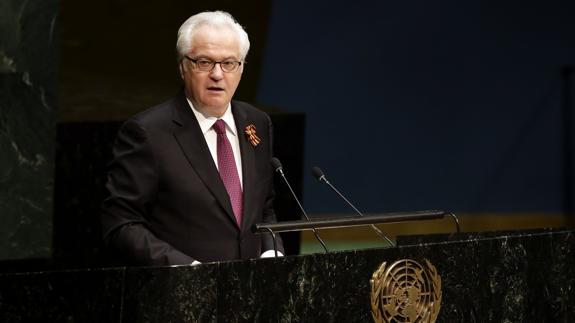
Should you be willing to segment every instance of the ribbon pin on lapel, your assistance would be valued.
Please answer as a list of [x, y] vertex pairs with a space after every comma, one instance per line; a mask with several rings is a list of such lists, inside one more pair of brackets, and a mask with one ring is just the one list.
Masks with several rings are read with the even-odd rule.
[[261, 141], [259, 137], [256, 134], [256, 128], [252, 123], [245, 128], [245, 133], [247, 138], [252, 145], [252, 146], [256, 147]]

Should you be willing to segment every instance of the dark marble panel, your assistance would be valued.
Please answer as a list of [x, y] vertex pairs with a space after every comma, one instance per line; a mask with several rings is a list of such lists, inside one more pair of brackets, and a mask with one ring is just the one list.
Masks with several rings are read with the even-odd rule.
[[228, 291], [218, 296], [218, 308], [224, 309], [218, 312], [218, 319], [224, 322], [370, 322], [369, 277], [384, 258], [380, 253], [357, 251], [326, 254], [321, 254], [302, 257], [288, 257], [278, 260], [273, 259], [253, 261], [250, 265], [232, 264], [222, 264], [219, 279], [219, 289]]
[[2, 215], [2, 224], [0, 228], [0, 260], [40, 257], [49, 257], [51, 253], [52, 219], [52, 193], [53, 159], [52, 126], [40, 99], [28, 85], [23, 82], [21, 74], [0, 74], [0, 208]]
[[0, 212], [2, 216], [2, 225], [0, 225], [0, 260], [35, 258], [46, 258], [51, 256], [53, 159], [55, 90], [56, 85], [55, 74], [56, 69], [55, 24], [58, 8], [58, 0], [0, 0], [0, 13]]
[[[439, 318], [439, 322], [570, 322], [564, 318], [575, 316], [575, 294], [556, 291], [575, 289], [575, 274], [566, 266], [573, 265], [573, 260], [563, 257], [567, 253], [572, 254], [575, 244], [574, 232], [545, 232], [484, 238], [478, 234], [473, 240], [433, 243], [416, 246], [400, 247], [402, 257], [429, 259], [442, 275], [443, 287], [443, 305]], [[562, 307], [556, 304], [571, 304]], [[556, 292], [550, 295], [550, 289]], [[550, 275], [554, 270], [556, 275]]]
[[96, 323], [107, 322], [121, 322], [121, 303], [123, 270], [98, 270], [27, 273], [15, 274], [0, 274], [0, 322], [92, 322]]
[[[28, 274], [0, 275], [0, 321], [28, 318], [32, 321], [41, 315], [61, 321], [89, 322], [104, 318], [111, 322], [295, 322], [372, 322], [370, 302], [370, 280], [375, 270], [384, 262], [388, 265], [403, 259], [412, 259], [421, 263], [428, 259], [437, 269], [442, 283], [442, 305], [437, 322], [571, 322], [575, 314], [575, 256], [575, 235], [573, 231], [541, 231], [496, 236], [475, 234], [473, 239], [446, 241], [392, 248], [363, 250], [255, 260], [160, 268], [123, 268]], [[98, 308], [107, 310], [95, 316], [78, 314], [77, 308], [89, 313]]]
[[122, 322], [146, 323], [167, 322], [217, 322], [216, 318], [218, 309], [215, 305], [218, 296], [217, 279], [218, 264], [191, 267], [187, 266], [168, 267], [158, 268], [131, 268], [126, 270], [125, 288], [123, 306]]
[[[239, 262], [221, 264], [218, 279], [218, 297], [216, 305], [218, 309], [218, 322], [254, 322], [259, 321], [278, 322], [278, 313], [275, 309], [280, 307], [288, 293], [283, 294], [283, 290], [286, 286], [285, 276], [289, 271], [289, 265], [290, 261], [269, 259], [255, 261], [250, 261], [243, 264]], [[272, 278], [283, 277], [279, 281]]]
[[370, 322], [369, 279], [382, 261], [390, 263], [400, 259], [430, 260], [437, 268], [443, 280], [443, 303], [438, 322], [567, 322], [575, 313], [573, 289], [575, 287], [572, 251], [575, 247], [573, 232], [551, 233], [542, 232], [515, 236], [478, 237], [474, 240], [385, 249], [366, 250], [300, 257], [289, 257], [278, 260], [260, 260], [249, 263], [233, 263], [221, 264], [218, 289], [227, 291], [218, 296], [218, 318], [225, 322], [248, 321], [269, 322]]

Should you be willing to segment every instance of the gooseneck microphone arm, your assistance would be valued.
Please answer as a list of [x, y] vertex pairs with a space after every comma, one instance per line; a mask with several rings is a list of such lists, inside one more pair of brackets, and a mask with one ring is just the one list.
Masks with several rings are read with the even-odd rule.
[[[306, 212], [296, 195], [284, 174], [283, 169], [281, 162], [277, 158], [273, 157], [270, 161], [273, 167], [275, 172], [279, 173], [285, 183], [289, 189], [293, 197], [300, 209], [306, 220], [310, 220]], [[313, 233], [315, 237], [320, 243], [327, 254], [329, 252], [325, 244], [315, 229], [316, 228], [312, 228]]]
[[[358, 210], [337, 188], [328, 181], [323, 171], [318, 167], [312, 167], [312, 173], [317, 180], [326, 184], [355, 211], [359, 216], [364, 217], [363, 213]], [[371, 227], [374, 231], [378, 235], [383, 239], [387, 241], [391, 246], [396, 246], [376, 225], [370, 224]]]

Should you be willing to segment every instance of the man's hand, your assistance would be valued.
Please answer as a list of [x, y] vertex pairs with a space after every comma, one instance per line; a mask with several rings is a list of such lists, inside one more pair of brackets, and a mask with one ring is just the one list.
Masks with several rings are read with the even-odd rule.
[[[266, 258], [275, 257], [275, 251], [273, 250], [268, 250], [261, 254], [260, 258]], [[277, 253], [278, 257], [282, 257], [284, 256], [282, 252], [278, 251]]]

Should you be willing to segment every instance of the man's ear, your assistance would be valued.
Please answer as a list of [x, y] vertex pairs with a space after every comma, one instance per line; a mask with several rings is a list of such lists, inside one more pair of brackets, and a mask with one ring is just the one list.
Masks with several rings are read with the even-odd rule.
[[182, 80], [184, 79], [185, 67], [184, 68], [183, 64], [184, 66], [183, 61], [182, 59], [179, 63], [178, 67], [180, 75], [180, 76], [182, 79]]

